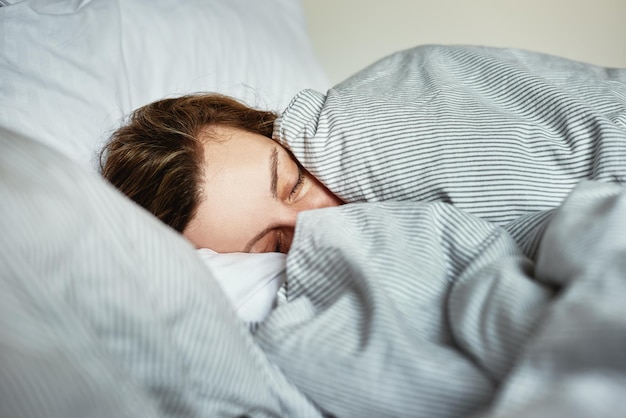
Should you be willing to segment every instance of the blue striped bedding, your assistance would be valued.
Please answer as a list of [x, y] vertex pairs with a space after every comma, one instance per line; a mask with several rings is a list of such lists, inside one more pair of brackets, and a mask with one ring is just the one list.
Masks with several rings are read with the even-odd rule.
[[527, 257], [515, 240], [501, 227], [440, 202], [423, 203], [405, 202], [358, 203], [301, 214], [299, 228], [287, 261], [287, 303], [277, 308], [254, 336], [267, 355], [299, 389], [325, 411], [339, 417], [491, 417], [538, 416], [562, 417], [619, 416], [626, 391], [626, 303], [626, 189], [619, 185], [597, 182], [583, 182], [569, 195], [564, 204], [543, 219], [544, 226], [533, 230], [540, 243], [535, 258]]
[[348, 202], [377, 201], [444, 201], [501, 226], [525, 214], [556, 207], [580, 180], [589, 179], [622, 183], [626, 181], [626, 70], [600, 68], [546, 55], [515, 50], [480, 47], [424, 46], [394, 54], [372, 65], [323, 94], [312, 90], [302, 91], [292, 102], [275, 125], [274, 138], [290, 149], [305, 166], [334, 192]]
[[255, 337], [272, 361], [315, 403], [335, 416], [379, 417], [384, 416], [465, 417], [474, 414], [493, 417], [532, 413], [548, 416], [612, 416], [626, 393], [626, 319], [623, 300], [626, 295], [626, 230], [626, 70], [606, 69], [535, 53], [492, 48], [427, 46], [399, 52], [370, 66], [325, 93], [306, 90], [297, 95], [275, 125], [274, 136], [348, 205], [301, 214], [287, 265], [287, 299], [258, 330]]
[[401, 52], [378, 62], [324, 94], [310, 90], [299, 93], [277, 123], [274, 136], [348, 205], [301, 213], [287, 265], [287, 281], [280, 306], [250, 334], [189, 243], [130, 202], [97, 177], [42, 144], [0, 129], [0, 266], [0, 416], [106, 416], [397, 417], [489, 417], [542, 416], [575, 418], [621, 416], [626, 395], [626, 189], [626, 70], [606, 69], [528, 52], [485, 48], [428, 46]]

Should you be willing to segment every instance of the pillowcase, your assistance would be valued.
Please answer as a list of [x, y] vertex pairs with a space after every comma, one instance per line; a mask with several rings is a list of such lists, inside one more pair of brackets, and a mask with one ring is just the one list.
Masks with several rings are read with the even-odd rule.
[[[136, 108], [163, 97], [201, 91], [213, 91], [229, 95], [258, 108], [282, 111], [297, 92], [305, 88], [326, 89], [328, 81], [314, 54], [307, 32], [301, 2], [292, 0], [187, 0], [183, 2], [131, 0], [24, 0], [0, 9], [0, 39], [12, 40], [0, 47], [0, 126], [47, 144], [79, 163], [94, 170], [98, 168], [97, 153], [124, 116]], [[242, 260], [242, 275], [262, 271], [245, 267]]]
[[209, 249], [198, 249], [197, 253], [212, 273], [239, 316], [243, 321], [253, 323], [262, 322], [277, 304], [278, 291], [285, 282], [286, 276], [286, 255], [281, 253], [260, 253], [256, 254], [240, 253], [219, 254]]
[[0, 387], [0, 416], [84, 416], [86, 404], [93, 416], [128, 416], [168, 416], [321, 416], [315, 407], [273, 366], [255, 343], [245, 325], [238, 321], [226, 298], [189, 243], [101, 179], [48, 147], [0, 129], [0, 232], [0, 342], [0, 367], [3, 377]]
[[0, 125], [49, 145], [82, 164], [97, 168], [97, 152], [123, 116], [138, 107], [163, 97], [201, 91], [215, 91], [235, 97], [252, 106], [281, 111], [298, 91], [304, 88], [325, 89], [328, 82], [313, 52], [307, 33], [301, 3], [293, 0], [188, 0], [183, 2], [131, 0], [26, 0], [0, 8], [0, 39], [8, 40], [0, 49], [0, 101], [3, 105], [0, 114]]
[[[208, 90], [230, 95], [252, 106], [281, 111], [302, 88], [326, 89], [328, 82], [315, 57], [306, 32], [301, 2], [290, 0], [188, 0], [184, 2], [129, 0], [20, 0], [0, 8], [0, 40], [7, 40], [0, 49], [0, 143], [5, 132], [14, 131], [7, 143], [27, 147], [16, 153], [37, 155], [36, 160], [25, 164], [19, 174], [40, 183], [35, 193], [25, 192], [9, 213], [10, 194], [1, 198], [3, 221], [9, 214], [22, 217], [23, 224], [4, 222], [2, 252], [11, 263], [2, 266], [21, 269], [32, 266], [39, 275], [24, 283], [32, 289], [44, 282], [39, 297], [50, 298], [49, 306], [67, 303], [71, 312], [48, 323], [49, 332], [37, 340], [38, 329], [18, 330], [17, 352], [28, 353], [29, 347], [41, 359], [53, 340], [68, 350], [78, 333], [59, 328], [63, 323], [82, 321], [88, 344], [68, 352], [68, 358], [83, 359], [85, 354], [98, 350], [103, 354], [101, 370], [111, 370], [112, 380], [132, 380], [160, 395], [151, 398], [170, 413], [212, 416], [232, 416], [261, 411], [277, 416], [317, 416], [317, 412], [268, 362], [251, 341], [246, 328], [237, 320], [213, 278], [182, 239], [88, 173], [97, 169], [97, 152], [125, 114], [158, 98]], [[17, 392], [40, 400], [55, 399], [55, 386], [44, 384], [50, 399], [38, 390]], [[43, 374], [20, 377], [26, 388], [45, 381]], [[14, 184], [4, 174], [0, 180], [16, 190], [24, 189], [23, 179], [15, 177]], [[29, 143], [31, 139], [63, 153], [65, 158]], [[54, 285], [44, 280], [56, 272], [65, 272]], [[83, 231], [79, 227], [91, 219], [99, 228]], [[62, 185], [48, 171], [64, 171]], [[21, 224], [28, 225], [33, 236], [22, 236]], [[67, 197], [66, 213], [54, 208]], [[57, 228], [56, 232], [41, 234], [36, 229]], [[94, 382], [86, 372], [78, 381]], [[4, 163], [11, 163], [3, 145]], [[137, 281], [124, 281], [131, 272]], [[79, 171], [72, 161], [88, 169]], [[59, 193], [71, 190], [71, 197]], [[23, 370], [16, 361], [14, 370]], [[13, 165], [5, 174], [21, 166]], [[18, 212], [20, 201], [24, 215]]]

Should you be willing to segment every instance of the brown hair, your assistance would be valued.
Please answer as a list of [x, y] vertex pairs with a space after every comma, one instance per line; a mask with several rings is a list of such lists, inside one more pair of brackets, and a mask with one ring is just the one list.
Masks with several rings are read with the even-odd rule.
[[180, 97], [160, 100], [139, 108], [130, 114], [125, 124], [115, 132], [100, 153], [100, 166], [102, 175], [119, 190], [171, 227], [182, 233], [194, 215], [202, 197], [198, 186], [203, 175], [205, 128], [212, 126], [223, 126], [241, 129], [271, 138], [276, 113], [253, 109], [229, 97], [216, 94], [194, 94]]

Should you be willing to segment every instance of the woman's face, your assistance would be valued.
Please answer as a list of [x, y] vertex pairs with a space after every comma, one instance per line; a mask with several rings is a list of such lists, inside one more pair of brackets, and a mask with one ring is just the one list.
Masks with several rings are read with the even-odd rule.
[[198, 248], [209, 248], [218, 252], [288, 252], [292, 242], [297, 215], [300, 211], [340, 205], [341, 201], [313, 177], [301, 168], [284, 148], [265, 136], [227, 127], [211, 127], [211, 137], [219, 140], [207, 139], [204, 146], [205, 158], [204, 175], [201, 185], [201, 202], [193, 219], [182, 233]]

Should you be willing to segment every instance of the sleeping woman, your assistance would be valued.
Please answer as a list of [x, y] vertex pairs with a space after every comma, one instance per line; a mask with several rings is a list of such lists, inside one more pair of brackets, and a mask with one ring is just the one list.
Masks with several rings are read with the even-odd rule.
[[[518, 391], [511, 404], [534, 393], [561, 393], [554, 374], [568, 378], [591, 369], [595, 386], [597, 373], [623, 363], [623, 352], [602, 347], [621, 347], [622, 294], [613, 290], [623, 288], [623, 214], [626, 192], [617, 185], [626, 182], [626, 71], [601, 68], [522, 51], [464, 47], [420, 47], [385, 58], [323, 94], [308, 89], [297, 95], [281, 115], [255, 110], [222, 96], [196, 95], [158, 101], [137, 110], [113, 136], [103, 155], [103, 173], [115, 186], [200, 247], [223, 252], [288, 252], [284, 303], [262, 320], [253, 337], [273, 363], [322, 409], [338, 416], [443, 416], [469, 416], [489, 406], [497, 393], [497, 406], [507, 406], [507, 396]], [[284, 254], [225, 254], [254, 258]]]
[[136, 110], [131, 116], [128, 124], [116, 131], [105, 149], [106, 161], [102, 166], [102, 174], [120, 190], [187, 238], [198, 248], [209, 248], [219, 253], [242, 252], [287, 252], [291, 245], [298, 212], [305, 210], [340, 205], [341, 201], [302, 167], [286, 149], [271, 139], [276, 114], [250, 108], [228, 97], [212, 94], [199, 94], [158, 101]]
[[473, 47], [425, 46], [397, 53], [370, 66], [324, 94], [310, 90], [299, 93], [282, 115], [255, 109], [216, 94], [198, 94], [157, 101], [134, 111], [127, 124], [116, 131], [102, 153], [102, 173], [113, 185], [190, 240], [197, 248], [210, 248], [218, 252], [289, 252], [298, 214], [305, 210], [336, 206], [346, 202], [447, 202], [466, 212], [503, 227], [523, 216], [557, 207], [578, 182], [587, 179], [621, 183], [626, 182], [626, 70], [606, 69], [553, 57], [521, 51]]

